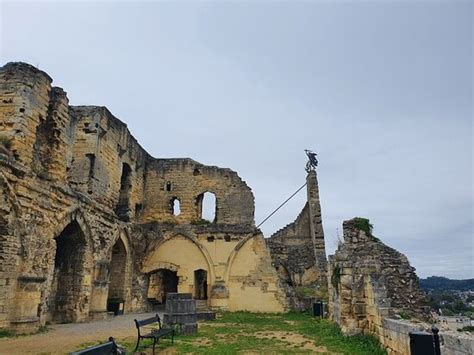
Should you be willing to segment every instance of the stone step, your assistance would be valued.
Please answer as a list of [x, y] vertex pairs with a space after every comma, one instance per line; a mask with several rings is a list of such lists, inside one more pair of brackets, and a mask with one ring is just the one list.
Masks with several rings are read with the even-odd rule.
[[196, 309], [199, 310], [209, 310], [208, 300], [196, 300]]

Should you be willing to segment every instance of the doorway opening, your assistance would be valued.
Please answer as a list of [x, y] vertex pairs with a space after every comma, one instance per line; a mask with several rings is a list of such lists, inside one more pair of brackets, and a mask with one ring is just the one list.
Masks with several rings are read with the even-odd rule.
[[208, 286], [207, 279], [207, 271], [202, 269], [199, 269], [194, 271], [194, 279], [195, 291], [194, 298], [198, 300], [207, 300], [207, 290]]
[[176, 271], [165, 269], [158, 269], [158, 270], [150, 274], [148, 293], [147, 297], [149, 301], [153, 304], [164, 304], [166, 301], [166, 295], [169, 293], [174, 293], [178, 292], [178, 288], [179, 278]]
[[54, 322], [67, 323], [76, 321], [79, 316], [78, 312], [82, 308], [80, 304], [84, 274], [84, 259], [86, 247], [86, 243], [84, 234], [77, 222], [73, 221], [55, 238], [56, 242], [56, 250], [54, 264], [54, 272], [53, 277], [50, 308], [53, 312], [52, 317]]
[[125, 291], [126, 287], [125, 283], [126, 277], [126, 270], [127, 254], [125, 246], [121, 238], [119, 238], [112, 249], [112, 254], [110, 266], [110, 273], [107, 303], [108, 311], [113, 311], [115, 315], [123, 314], [125, 299]]

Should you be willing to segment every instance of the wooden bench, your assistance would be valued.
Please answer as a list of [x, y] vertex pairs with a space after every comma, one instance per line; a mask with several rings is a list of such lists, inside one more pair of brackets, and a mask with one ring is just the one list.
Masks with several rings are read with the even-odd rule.
[[[161, 324], [161, 320], [158, 314], [153, 317], [142, 320], [135, 319], [134, 321], [136, 325], [138, 333], [137, 344], [134, 351], [137, 351], [141, 339], [153, 339], [153, 355], [155, 352], [155, 346], [159, 339], [163, 337], [171, 336], [172, 344], [174, 343], [174, 337], [175, 333], [174, 329], [164, 329]], [[147, 329], [146, 335], [141, 333], [141, 328], [142, 328], [148, 325], [154, 325], [158, 323], [158, 328]]]
[[112, 337], [110, 337], [108, 342], [91, 347], [85, 349], [80, 351], [71, 353], [71, 355], [112, 355], [123, 354], [123, 352], [118, 352], [119, 348]]

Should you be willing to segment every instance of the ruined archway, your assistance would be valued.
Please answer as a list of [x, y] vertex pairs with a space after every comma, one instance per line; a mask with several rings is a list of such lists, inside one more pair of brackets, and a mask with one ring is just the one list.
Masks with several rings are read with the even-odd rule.
[[55, 238], [56, 244], [56, 251], [54, 259], [54, 269], [50, 297], [50, 309], [53, 321], [62, 323], [69, 322], [74, 322], [80, 318], [80, 313], [84, 306], [82, 303], [83, 284], [85, 275], [86, 241], [85, 235], [78, 222], [74, 220], [67, 225], [59, 235]]

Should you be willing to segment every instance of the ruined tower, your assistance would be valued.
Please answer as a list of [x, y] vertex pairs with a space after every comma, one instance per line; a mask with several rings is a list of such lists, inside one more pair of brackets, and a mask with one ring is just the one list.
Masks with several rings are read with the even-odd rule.
[[313, 249], [315, 256], [315, 262], [316, 270], [319, 275], [320, 281], [324, 282], [326, 278], [327, 262], [325, 248], [324, 233], [322, 225], [321, 208], [319, 194], [319, 190], [316, 172], [317, 171], [313, 170], [308, 173], [306, 180], [307, 180], [307, 195], [310, 230], [310, 233], [313, 244]]
[[307, 202], [295, 221], [289, 224], [272, 235], [267, 241], [276, 268], [282, 280], [291, 286], [325, 286], [327, 282], [326, 278], [327, 268], [327, 261], [325, 251], [324, 232], [323, 232], [317, 175], [315, 170], [310, 170], [306, 178], [307, 196]]

